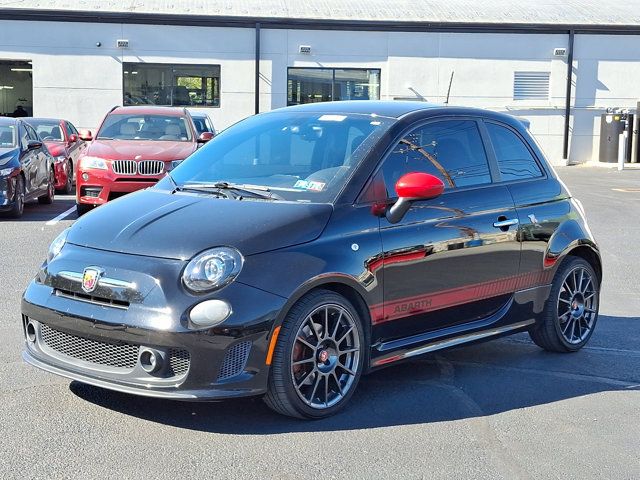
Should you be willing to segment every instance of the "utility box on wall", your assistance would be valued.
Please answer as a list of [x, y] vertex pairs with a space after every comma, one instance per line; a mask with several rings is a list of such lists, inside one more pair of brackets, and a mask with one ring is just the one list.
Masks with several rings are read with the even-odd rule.
[[[618, 163], [618, 153], [621, 148], [626, 148], [625, 162], [631, 161], [631, 144], [632, 138], [631, 131], [633, 124], [633, 114], [625, 113], [606, 113], [601, 115], [600, 139], [599, 152], [599, 162]], [[626, 130], [629, 134], [626, 138], [626, 145], [621, 145], [621, 136]]]

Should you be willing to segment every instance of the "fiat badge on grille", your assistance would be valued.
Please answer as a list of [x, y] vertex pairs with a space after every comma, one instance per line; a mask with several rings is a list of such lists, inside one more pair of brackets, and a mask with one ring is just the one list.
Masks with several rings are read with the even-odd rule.
[[84, 292], [89, 293], [93, 292], [97, 286], [100, 278], [103, 275], [104, 271], [98, 267], [91, 266], [84, 269], [82, 279], [82, 288]]

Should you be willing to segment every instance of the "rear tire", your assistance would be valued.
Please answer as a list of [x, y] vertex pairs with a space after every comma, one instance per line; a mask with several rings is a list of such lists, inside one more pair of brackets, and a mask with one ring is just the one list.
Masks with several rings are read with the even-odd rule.
[[14, 204], [9, 212], [9, 216], [13, 218], [18, 218], [22, 217], [24, 210], [24, 205], [25, 189], [24, 180], [22, 176], [18, 175], [16, 182], [14, 198]]
[[47, 192], [44, 196], [38, 197], [38, 202], [41, 204], [52, 204], [54, 200], [55, 192], [55, 172], [51, 168], [49, 176], [49, 182], [47, 186]]
[[273, 355], [267, 393], [263, 399], [269, 407], [281, 414], [297, 418], [318, 419], [334, 415], [346, 405], [356, 389], [364, 366], [366, 346], [361, 320], [357, 311], [347, 299], [332, 291], [319, 289], [311, 292], [300, 299], [291, 309], [282, 323]]
[[561, 265], [555, 275], [550, 294], [541, 317], [541, 322], [528, 332], [530, 337], [537, 345], [546, 350], [556, 352], [574, 352], [586, 345], [594, 331], [598, 315], [600, 286], [597, 275], [591, 265], [584, 258], [569, 256]]
[[93, 209], [94, 208], [92, 205], [80, 204], [76, 204], [77, 217], [78, 216], [79, 217], [87, 213]]

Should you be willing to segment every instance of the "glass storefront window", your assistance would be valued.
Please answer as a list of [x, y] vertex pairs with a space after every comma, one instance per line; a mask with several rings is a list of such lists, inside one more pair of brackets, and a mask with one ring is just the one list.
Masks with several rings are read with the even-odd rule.
[[203, 107], [220, 107], [220, 65], [182, 65], [123, 63], [124, 105], [153, 105]]
[[293, 67], [288, 69], [288, 105], [292, 105], [340, 100], [376, 100], [380, 98], [380, 69], [354, 69], [314, 68], [301, 68]]

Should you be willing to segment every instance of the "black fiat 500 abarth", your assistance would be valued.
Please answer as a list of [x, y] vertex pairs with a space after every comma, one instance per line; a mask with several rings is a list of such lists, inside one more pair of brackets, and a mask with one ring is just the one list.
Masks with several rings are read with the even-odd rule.
[[282, 109], [248, 118], [223, 132], [172, 171], [155, 186], [111, 202], [86, 215], [53, 241], [45, 261], [23, 296], [22, 317], [26, 346], [23, 356], [32, 365], [81, 382], [123, 392], [170, 399], [211, 400], [262, 395], [269, 406], [284, 415], [319, 419], [337, 412], [350, 400], [362, 374], [428, 352], [525, 331], [542, 349], [572, 353], [586, 344], [595, 329], [602, 269], [598, 249], [586, 223], [583, 208], [560, 181], [521, 122], [510, 116], [476, 109], [434, 106], [417, 103], [360, 101], [312, 104]]

